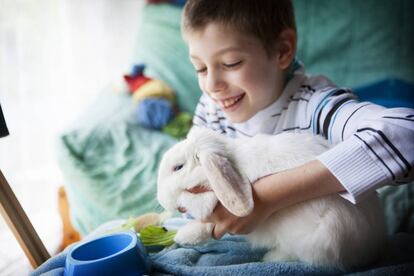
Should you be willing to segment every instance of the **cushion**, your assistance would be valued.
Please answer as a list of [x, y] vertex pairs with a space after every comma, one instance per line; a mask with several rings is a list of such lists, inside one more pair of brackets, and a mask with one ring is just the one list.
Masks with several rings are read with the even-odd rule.
[[414, 2], [409, 0], [390, 1], [386, 0], [360, 0], [338, 1], [323, 0], [313, 1], [293, 0], [295, 8], [298, 34], [298, 58], [303, 61], [308, 72], [315, 74], [323, 74], [328, 76], [336, 83], [341, 86], [354, 87], [372, 83], [379, 80], [390, 78], [397, 78], [414, 83], [414, 66], [412, 66], [414, 43], [414, 19], [412, 15], [414, 11]]
[[387, 79], [379, 81], [369, 84], [353, 89], [358, 96], [360, 101], [369, 101], [389, 108], [398, 107], [407, 107], [414, 108], [414, 84], [409, 83], [398, 79]]

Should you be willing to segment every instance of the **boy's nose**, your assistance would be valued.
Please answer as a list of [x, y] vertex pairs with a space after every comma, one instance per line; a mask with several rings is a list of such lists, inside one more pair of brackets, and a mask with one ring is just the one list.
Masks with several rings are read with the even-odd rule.
[[226, 89], [226, 83], [222, 77], [218, 74], [211, 74], [211, 73], [207, 76], [206, 83], [206, 90], [211, 93], [218, 92], [220, 92]]

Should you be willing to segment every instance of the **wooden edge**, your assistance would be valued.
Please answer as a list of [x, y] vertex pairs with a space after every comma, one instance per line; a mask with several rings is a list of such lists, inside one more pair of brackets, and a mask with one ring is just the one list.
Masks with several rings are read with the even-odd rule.
[[0, 169], [0, 210], [6, 221], [30, 262], [33, 268], [36, 268], [50, 258], [50, 256], [46, 248], [42, 242], [15, 195]]
[[76, 242], [81, 240], [81, 236], [80, 234], [71, 223], [70, 212], [70, 208], [69, 203], [65, 189], [63, 186], [60, 186], [58, 190], [58, 204], [60, 217], [62, 221], [63, 235], [60, 247], [60, 251], [62, 251], [68, 246]]

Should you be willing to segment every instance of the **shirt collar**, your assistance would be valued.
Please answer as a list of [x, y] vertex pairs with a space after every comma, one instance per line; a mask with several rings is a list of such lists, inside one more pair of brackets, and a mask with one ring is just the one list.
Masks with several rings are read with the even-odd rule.
[[242, 123], [233, 123], [234, 128], [243, 135], [240, 136], [253, 136], [259, 134], [274, 134], [274, 130], [278, 121], [278, 119], [284, 108], [286, 108], [290, 97], [299, 90], [300, 87], [303, 83], [306, 77], [304, 74], [304, 68], [302, 64], [298, 63], [301, 66], [296, 67], [279, 98], [275, 102], [263, 109], [256, 113], [253, 117], [246, 121]]

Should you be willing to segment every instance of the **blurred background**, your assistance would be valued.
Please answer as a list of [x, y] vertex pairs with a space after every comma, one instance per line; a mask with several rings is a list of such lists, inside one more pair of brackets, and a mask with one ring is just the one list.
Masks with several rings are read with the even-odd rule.
[[[141, 9], [143, 5], [143, 0], [0, 0], [0, 102], [11, 135], [0, 140], [0, 167], [51, 255], [57, 252], [62, 236], [57, 204], [57, 189], [63, 181], [56, 163], [54, 149], [57, 136], [94, 97], [105, 86], [116, 85], [122, 81], [122, 75], [130, 69], [128, 61], [134, 45], [133, 35], [136, 31]], [[31, 269], [30, 265], [4, 220], [0, 216], [0, 275], [26, 275]]]

